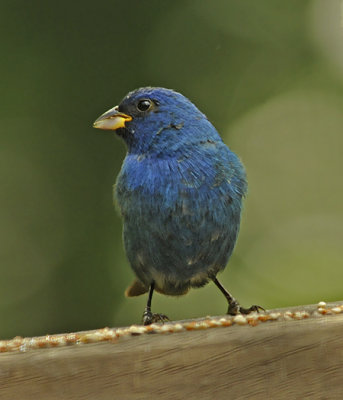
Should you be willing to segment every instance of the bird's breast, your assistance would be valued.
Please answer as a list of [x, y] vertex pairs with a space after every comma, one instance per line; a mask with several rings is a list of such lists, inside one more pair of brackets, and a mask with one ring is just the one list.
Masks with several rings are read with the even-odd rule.
[[198, 157], [152, 158], [134, 155], [128, 155], [124, 162], [115, 186], [115, 198], [124, 217], [136, 215], [150, 215], [154, 213], [172, 213], [176, 211], [185, 215], [195, 213], [201, 214], [212, 207], [216, 208], [216, 202], [221, 203], [223, 207], [229, 206], [234, 200], [240, 203], [242, 194], [234, 181], [240, 182], [239, 172], [230, 166], [230, 160], [224, 160], [214, 157]]

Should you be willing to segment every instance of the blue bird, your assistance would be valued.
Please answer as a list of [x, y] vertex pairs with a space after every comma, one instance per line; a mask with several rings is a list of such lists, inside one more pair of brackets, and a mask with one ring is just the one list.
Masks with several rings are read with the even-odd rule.
[[169, 319], [164, 315], [152, 313], [151, 303], [154, 290], [165, 295], [184, 295], [191, 288], [201, 287], [212, 280], [228, 300], [228, 314], [256, 312], [262, 307], [254, 305], [247, 309], [243, 308], [221, 284], [216, 277], [225, 267], [233, 251], [239, 230], [243, 197], [247, 190], [246, 172], [239, 159], [223, 142], [217, 131], [204, 114], [191, 102], [181, 94], [169, 89], [146, 87], [128, 93], [119, 105], [102, 114], [94, 123], [95, 128], [115, 131], [126, 143], [127, 153], [115, 185], [114, 195], [123, 219], [123, 234], [126, 253], [130, 264], [137, 278], [125, 293], [130, 297], [149, 292], [147, 304], [143, 316], [144, 325]]

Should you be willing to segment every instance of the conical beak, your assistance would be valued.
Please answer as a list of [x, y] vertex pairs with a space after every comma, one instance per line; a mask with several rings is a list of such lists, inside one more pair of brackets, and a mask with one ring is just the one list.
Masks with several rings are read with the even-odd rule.
[[128, 122], [132, 120], [132, 117], [118, 111], [118, 106], [115, 107], [107, 111], [103, 114], [93, 123], [93, 127], [96, 128], [106, 130], [115, 130], [119, 128], [124, 128], [125, 126], [125, 122]]

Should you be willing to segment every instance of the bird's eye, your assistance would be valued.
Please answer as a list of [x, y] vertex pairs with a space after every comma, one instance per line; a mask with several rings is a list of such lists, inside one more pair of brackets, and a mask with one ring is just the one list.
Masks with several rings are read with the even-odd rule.
[[152, 104], [150, 100], [145, 99], [140, 101], [139, 102], [137, 105], [138, 110], [143, 112], [149, 110], [151, 108]]

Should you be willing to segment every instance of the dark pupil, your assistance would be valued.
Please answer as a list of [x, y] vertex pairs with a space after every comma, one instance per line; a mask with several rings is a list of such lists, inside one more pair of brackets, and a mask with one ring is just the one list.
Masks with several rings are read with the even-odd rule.
[[145, 111], [149, 109], [150, 105], [150, 101], [146, 100], [143, 100], [138, 103], [138, 109], [141, 111]]

